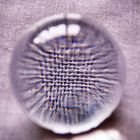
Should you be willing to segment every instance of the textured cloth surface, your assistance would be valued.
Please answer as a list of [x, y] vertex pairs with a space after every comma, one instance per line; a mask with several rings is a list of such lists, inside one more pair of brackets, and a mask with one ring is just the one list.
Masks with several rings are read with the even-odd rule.
[[[114, 134], [114, 131], [121, 135], [123, 137], [122, 140], [139, 140], [140, 134], [140, 120], [139, 116], [140, 112], [140, 93], [139, 95], [140, 87], [139, 85], [140, 81], [140, 37], [140, 0], [86, 0], [88, 1], [82, 0], [34, 0], [24, 0], [26, 1], [18, 0], [0, 0], [0, 66], [0, 140], [61, 140], [78, 140], [94, 138], [96, 133], [102, 130], [102, 132], [107, 133], [110, 129], [110, 133]], [[76, 136], [78, 135], [70, 136], [72, 135], [61, 136], [54, 134], [47, 130], [41, 128], [32, 123], [21, 109], [20, 106], [13, 97], [12, 92], [10, 85], [8, 72], [12, 54], [15, 47], [16, 42], [20, 39], [21, 35], [24, 31], [26, 29], [34, 23], [43, 18], [50, 15], [57, 14], [59, 13], [76, 13], [83, 14], [90, 18], [96, 19], [100, 23], [104, 25], [119, 45], [123, 53], [125, 59], [127, 72], [126, 75], [126, 82], [125, 89], [122, 100], [120, 105], [110, 118], [107, 120], [100, 126], [96, 129], [90, 130], [92, 131]]]

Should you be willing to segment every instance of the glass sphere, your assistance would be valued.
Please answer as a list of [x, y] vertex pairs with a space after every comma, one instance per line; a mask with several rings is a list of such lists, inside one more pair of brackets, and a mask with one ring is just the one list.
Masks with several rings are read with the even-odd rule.
[[80, 133], [96, 127], [108, 117], [109, 117], [118, 105], [120, 100], [124, 81], [124, 65], [122, 56], [119, 48], [106, 31], [96, 23], [91, 20], [76, 14], [69, 14], [63, 15], [64, 14], [46, 18], [44, 19], [28, 29], [21, 39], [18, 43], [12, 58], [11, 67], [10, 66], [11, 82], [14, 93], [24, 109], [32, 120], [41, 126], [57, 133]]

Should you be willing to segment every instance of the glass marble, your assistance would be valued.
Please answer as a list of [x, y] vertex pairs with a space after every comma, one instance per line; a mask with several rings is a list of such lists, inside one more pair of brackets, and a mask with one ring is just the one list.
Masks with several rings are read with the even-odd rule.
[[62, 14], [46, 18], [40, 21], [28, 29], [21, 38], [21, 39], [18, 43], [13, 55], [10, 67], [11, 81], [14, 93], [25, 111], [32, 120], [39, 125], [60, 134], [69, 133], [80, 133], [96, 127], [109, 117], [118, 105], [120, 101], [124, 82], [124, 67], [123, 58], [119, 47], [112, 39], [112, 38], [102, 26], [90, 19], [74, 14]]

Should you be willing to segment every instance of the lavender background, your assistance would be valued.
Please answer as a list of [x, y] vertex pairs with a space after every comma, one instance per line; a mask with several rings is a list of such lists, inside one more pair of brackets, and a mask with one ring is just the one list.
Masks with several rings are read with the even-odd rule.
[[[120, 132], [123, 137], [123, 140], [139, 140], [140, 134], [140, 77], [140, 0], [23, 0], [0, 0], [0, 140], [81, 140], [81, 137], [87, 139], [92, 136], [95, 132], [99, 130], [103, 130], [114, 129]], [[12, 54], [15, 47], [16, 42], [20, 39], [21, 34], [30, 26], [34, 23], [43, 18], [50, 15], [61, 13], [70, 13], [68, 12], [74, 13], [85, 14], [87, 17], [96, 19], [100, 23], [104, 25], [118, 43], [124, 55], [126, 66], [127, 71], [126, 78], [126, 82], [125, 89], [122, 101], [120, 105], [111, 117], [95, 130], [92, 130], [86, 133], [79, 135], [73, 135], [75, 136], [67, 135], [63, 136], [57, 135], [47, 130], [42, 129], [29, 120], [25, 114], [24, 114], [14, 98], [10, 85], [8, 71], [9, 73], [9, 66]]]

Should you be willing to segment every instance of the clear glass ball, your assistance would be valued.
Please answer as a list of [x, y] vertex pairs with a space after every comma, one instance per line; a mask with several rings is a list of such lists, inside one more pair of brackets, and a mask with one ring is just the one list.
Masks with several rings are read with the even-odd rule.
[[96, 127], [107, 118], [108, 118], [118, 105], [120, 100], [124, 81], [124, 64], [121, 52], [117, 44], [112, 39], [108, 33], [98, 24], [96, 22], [76, 14], [69, 14], [63, 15], [64, 14], [46, 18], [36, 24], [26, 31], [26, 32], [18, 43], [12, 58], [11, 67], [10, 65], [11, 82], [14, 93], [24, 109], [32, 120], [41, 126], [57, 133], [80, 133]]

